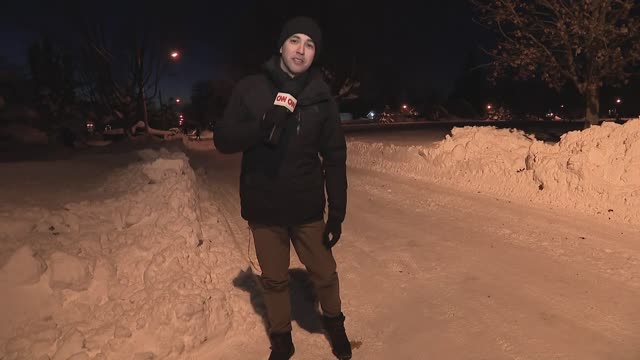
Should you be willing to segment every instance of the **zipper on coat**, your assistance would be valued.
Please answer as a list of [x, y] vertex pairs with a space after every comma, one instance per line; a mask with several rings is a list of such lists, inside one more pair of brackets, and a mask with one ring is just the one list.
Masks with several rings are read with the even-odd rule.
[[300, 132], [301, 122], [301, 116], [300, 111], [298, 111], [297, 122], [297, 127], [296, 132], [298, 136]]

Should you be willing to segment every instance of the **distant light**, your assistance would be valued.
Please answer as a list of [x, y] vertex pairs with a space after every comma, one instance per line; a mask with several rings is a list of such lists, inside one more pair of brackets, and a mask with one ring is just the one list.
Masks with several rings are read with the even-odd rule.
[[366, 116], [368, 119], [372, 120], [374, 119], [376, 114], [375, 111], [371, 110]]
[[621, 103], [621, 99], [619, 98], [617, 98], [616, 101], [617, 104]]
[[178, 98], [174, 101], [176, 101], [176, 103], [180, 103], [181, 101], [182, 100]]
[[564, 108], [564, 105], [561, 105], [560, 108]]
[[175, 59], [179, 56], [179, 52], [175, 51], [173, 51], [173, 53], [172, 51], [170, 55], [171, 57], [171, 58]]
[[403, 109], [407, 109], [407, 105], [405, 104], [403, 105], [402, 106]]
[[485, 107], [490, 110], [491, 108], [492, 110], [492, 105], [490, 104], [489, 104]]

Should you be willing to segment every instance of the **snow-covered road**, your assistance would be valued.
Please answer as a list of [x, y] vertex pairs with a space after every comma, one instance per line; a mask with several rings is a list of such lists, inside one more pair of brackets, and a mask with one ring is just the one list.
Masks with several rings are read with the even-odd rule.
[[[353, 341], [363, 344], [355, 352], [354, 358], [369, 359], [637, 359], [640, 354], [640, 314], [636, 310], [640, 293], [640, 231], [631, 226], [623, 227], [602, 223], [584, 215], [562, 211], [529, 207], [482, 194], [466, 193], [404, 177], [357, 169], [349, 168], [349, 207], [343, 237], [335, 252], [339, 264], [348, 329]], [[237, 191], [239, 157], [215, 153], [191, 158], [194, 168], [205, 167], [209, 189], [219, 200], [234, 233], [238, 248], [246, 253], [250, 234], [239, 214]], [[297, 347], [296, 359], [332, 359], [324, 337], [294, 324], [294, 337]], [[244, 355], [227, 359], [246, 359], [247, 350], [258, 358], [267, 354], [266, 333], [258, 326], [237, 347]], [[292, 268], [302, 267], [293, 255]]]
[[[354, 343], [354, 359], [381, 360], [410, 359], [558, 359], [640, 359], [640, 312], [636, 311], [640, 290], [640, 171], [640, 122], [619, 125], [609, 125], [571, 134], [555, 145], [545, 144], [516, 131], [485, 128], [458, 128], [445, 140], [437, 143], [381, 133], [349, 138], [349, 202], [343, 237], [334, 252], [338, 262], [348, 332]], [[256, 285], [257, 263], [249, 229], [240, 216], [238, 189], [240, 156], [217, 153], [209, 142], [150, 142], [114, 144], [112, 148], [88, 149], [40, 161], [0, 163], [0, 321], [0, 359], [103, 360], [119, 359], [242, 360], [265, 359], [270, 351], [263, 321], [265, 309]], [[291, 287], [297, 360], [333, 360], [309, 294], [308, 276], [292, 253]]]

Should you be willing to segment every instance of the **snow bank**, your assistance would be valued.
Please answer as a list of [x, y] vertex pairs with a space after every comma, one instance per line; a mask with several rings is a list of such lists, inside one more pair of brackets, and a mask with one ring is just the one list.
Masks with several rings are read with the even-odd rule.
[[4, 206], [0, 210], [0, 293], [0, 309], [3, 325], [0, 331], [0, 359], [180, 359], [206, 342], [210, 345], [222, 341], [230, 328], [233, 309], [227, 296], [232, 285], [228, 279], [219, 279], [216, 267], [222, 266], [209, 241], [203, 241], [196, 178], [185, 154], [146, 150], [138, 153], [143, 160], [114, 172], [95, 190], [106, 195], [106, 200], [71, 203], [58, 210]]
[[0, 270], [0, 283], [7, 283], [15, 285], [29, 285], [37, 283], [40, 279], [40, 277], [45, 271], [47, 267], [46, 263], [41, 257], [34, 253], [32, 249], [27, 245], [20, 248], [12, 254], [7, 262]]
[[471, 191], [484, 192], [504, 197], [578, 210], [582, 212], [622, 222], [640, 224], [640, 119], [623, 124], [607, 123], [582, 131], [575, 131], [565, 134], [557, 144], [544, 143], [518, 130], [489, 127], [474, 127], [454, 128], [451, 135], [432, 146], [400, 146], [366, 143], [355, 141], [349, 143], [348, 165], [417, 178]]

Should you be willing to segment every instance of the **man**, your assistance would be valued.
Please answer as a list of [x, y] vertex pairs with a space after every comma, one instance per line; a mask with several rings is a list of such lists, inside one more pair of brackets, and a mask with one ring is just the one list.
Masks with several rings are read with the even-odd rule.
[[[260, 277], [267, 311], [272, 352], [269, 360], [290, 359], [295, 351], [291, 336], [291, 322], [288, 278], [290, 241], [308, 271], [317, 293], [323, 314], [323, 323], [335, 355], [340, 359], [351, 359], [351, 346], [345, 332], [336, 266], [331, 250], [339, 239], [346, 209], [346, 143], [340, 124], [338, 108], [319, 72], [310, 68], [322, 45], [322, 31], [311, 18], [297, 17], [288, 21], [283, 27], [278, 44], [280, 54], [265, 63], [263, 73], [244, 78], [236, 86], [224, 115], [214, 128], [214, 143], [221, 153], [243, 152], [240, 180], [241, 215], [248, 222], [253, 234], [257, 256], [262, 272]], [[328, 196], [328, 213], [326, 225], [324, 221], [325, 189]]]

